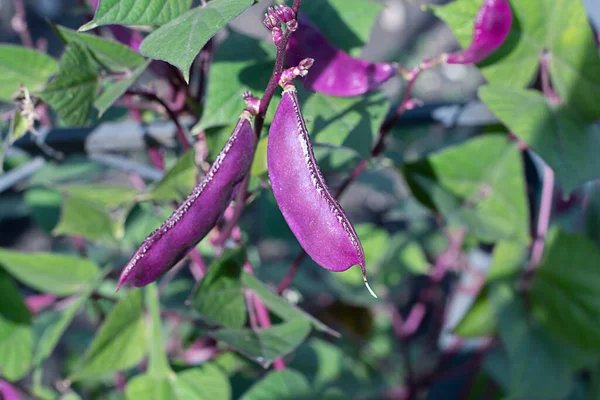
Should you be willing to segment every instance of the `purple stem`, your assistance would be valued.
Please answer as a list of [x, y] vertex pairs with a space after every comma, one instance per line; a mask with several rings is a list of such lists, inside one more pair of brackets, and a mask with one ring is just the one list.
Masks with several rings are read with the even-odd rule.
[[29, 28], [27, 22], [26, 17], [26, 13], [25, 4], [24, 0], [15, 0], [14, 3], [15, 9], [15, 13], [11, 21], [11, 25], [14, 30], [19, 36], [21, 41], [25, 47], [35, 48]]
[[555, 104], [558, 104], [562, 102], [562, 100], [555, 91], [550, 82], [548, 66], [549, 61], [552, 56], [550, 52], [544, 52], [540, 58], [540, 63], [542, 90], [545, 97], [551, 102]]

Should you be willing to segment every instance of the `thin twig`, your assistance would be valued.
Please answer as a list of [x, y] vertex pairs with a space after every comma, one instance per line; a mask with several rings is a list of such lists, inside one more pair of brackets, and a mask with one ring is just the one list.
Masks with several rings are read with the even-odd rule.
[[184, 129], [181, 125], [175, 112], [159, 97], [154, 93], [138, 90], [129, 89], [126, 93], [130, 95], [134, 95], [146, 98], [146, 99], [154, 101], [160, 104], [164, 109], [170, 119], [172, 120], [176, 127], [178, 138], [182, 147], [184, 151], [190, 150], [192, 147], [185, 133]]

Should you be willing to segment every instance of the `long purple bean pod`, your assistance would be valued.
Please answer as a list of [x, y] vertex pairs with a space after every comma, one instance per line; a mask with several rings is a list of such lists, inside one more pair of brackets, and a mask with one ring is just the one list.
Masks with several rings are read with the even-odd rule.
[[251, 120], [258, 110], [258, 100], [247, 93], [244, 95], [247, 106], [240, 117], [229, 139], [202, 180], [197, 184], [192, 192], [187, 198], [160, 227], [147, 237], [122, 271], [117, 288], [126, 283], [139, 287], [144, 286], [152, 282], [182, 259], [218, 222], [235, 195], [239, 185], [249, 172], [252, 162], [257, 141], [251, 125]]
[[475, 19], [473, 33], [473, 39], [469, 47], [461, 51], [449, 54], [444, 57], [446, 62], [452, 64], [471, 64], [480, 62], [486, 58], [500, 47], [506, 39], [510, 31], [512, 23], [512, 11], [508, 0], [485, 0], [478, 12]]
[[292, 77], [306, 75], [306, 70], [312, 63], [311, 59], [300, 61], [299, 66], [285, 71], [280, 80], [280, 84], [283, 88], [283, 96], [276, 111], [269, 133], [267, 152], [268, 170], [276, 202], [290, 228], [307, 254], [318, 264], [324, 268], [336, 272], [344, 271], [355, 265], [360, 265], [365, 285], [372, 295], [376, 296], [367, 283], [364, 253], [361, 243], [351, 223], [342, 208], [329, 191], [315, 159], [306, 125], [300, 109], [295, 87], [290, 82]]
[[298, 26], [295, 32], [291, 36], [286, 51], [286, 63], [291, 66], [297, 65], [302, 59], [311, 58], [315, 61], [310, 73], [304, 80], [304, 85], [308, 90], [333, 96], [342, 97], [359, 96], [377, 89], [385, 82], [398, 73], [398, 65], [394, 63], [385, 63], [373, 62], [353, 57], [332, 45], [327, 39], [307, 17], [299, 14], [298, 19]]

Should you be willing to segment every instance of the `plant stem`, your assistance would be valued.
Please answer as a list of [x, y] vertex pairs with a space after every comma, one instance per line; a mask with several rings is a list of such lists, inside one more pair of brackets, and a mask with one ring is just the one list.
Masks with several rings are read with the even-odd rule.
[[245, 207], [246, 200], [248, 193], [249, 176], [245, 176], [247, 177], [240, 183], [240, 188], [236, 196], [235, 204], [233, 214], [224, 227], [217, 238], [214, 243], [217, 246], [223, 246], [230, 236], [237, 225], [240, 219]]
[[24, 0], [14, 0], [15, 13], [11, 21], [11, 25], [14, 30], [19, 36], [21, 41], [25, 47], [34, 48], [34, 44], [27, 22], [26, 17], [26, 13], [25, 4]]
[[[276, 89], [279, 85], [278, 81], [284, 67], [285, 53], [286, 48], [291, 35], [293, 32], [288, 29], [286, 29], [281, 40], [277, 46], [277, 53], [273, 72], [260, 102], [259, 111], [255, 118], [255, 123], [254, 127], [256, 136], [260, 137], [264, 123], [264, 119], [269, 106]], [[292, 10], [297, 14], [302, 0], [294, 0]]]

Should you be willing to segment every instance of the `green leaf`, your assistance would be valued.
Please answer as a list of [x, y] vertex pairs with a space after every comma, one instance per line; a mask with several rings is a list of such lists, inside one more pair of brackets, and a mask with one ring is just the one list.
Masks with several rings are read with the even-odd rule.
[[262, 137], [259, 141], [256, 147], [255, 153], [253, 161], [250, 172], [252, 176], [260, 177], [266, 174], [268, 170], [267, 161], [267, 153], [268, 137]]
[[338, 338], [340, 334], [300, 308], [292, 304], [285, 299], [269, 290], [263, 283], [254, 276], [244, 271], [242, 275], [242, 281], [245, 288], [254, 292], [268, 308], [272, 312], [285, 321], [290, 321], [303, 319], [309, 322], [316, 330], [327, 333]]
[[48, 324], [44, 328], [40, 333], [36, 341], [37, 342], [33, 361], [34, 366], [39, 366], [50, 356], [64, 333], [77, 313], [90, 296], [97, 285], [90, 285], [90, 287], [73, 301], [68, 307], [61, 312], [55, 315], [54, 319]]
[[204, 400], [229, 400], [231, 397], [231, 388], [230, 383], [226, 375], [217, 367], [211, 364], [206, 364], [199, 368], [189, 369], [178, 374], [175, 386], [175, 391], [177, 399]]
[[108, 372], [128, 369], [136, 365], [146, 353], [147, 347], [147, 340], [143, 317], [143, 309], [142, 292], [138, 289], [134, 289], [114, 307], [100, 328], [93, 340], [86, 354], [81, 366], [70, 380], [77, 380], [83, 378], [91, 377]]
[[173, 167], [171, 167], [162, 179], [152, 191], [152, 198], [156, 200], [182, 200], [192, 191], [196, 182], [197, 168], [194, 159], [194, 151], [190, 150], [181, 156]]
[[[197, 125], [192, 128], [192, 132], [196, 133], [200, 130], [219, 126], [234, 125], [244, 108], [244, 103], [242, 99], [242, 94], [250, 89], [254, 95], [260, 97], [268, 83], [272, 72], [273, 60], [267, 52], [261, 47], [261, 43], [257, 40], [241, 34], [233, 33], [217, 47], [214, 57], [214, 61], [210, 69], [206, 97], [206, 104], [201, 119]], [[271, 108], [275, 109], [276, 99], [274, 99]]]
[[166, 23], [177, 17], [189, 9], [193, 0], [100, 0], [100, 3], [96, 11], [94, 19], [79, 28], [79, 32], [93, 29], [101, 25], [115, 24], [126, 25], [161, 25]]
[[74, 126], [81, 126], [86, 123], [92, 107], [97, 85], [97, 73], [88, 51], [84, 47], [74, 41], [67, 48], [63, 54], [61, 61], [59, 73], [49, 85], [40, 93], [40, 97], [57, 111], [58, 115], [68, 124]]
[[590, 123], [600, 118], [600, 102], [598, 102], [598, 94], [600, 90], [600, 75], [595, 72], [600, 70], [600, 55], [598, 54], [595, 35], [589, 24], [586, 10], [581, 0], [545, 0], [547, 9], [553, 9], [546, 20], [547, 31], [545, 43], [551, 54], [549, 63], [552, 82], [560, 97]]
[[98, 163], [89, 161], [86, 157], [74, 156], [76, 157], [70, 157], [60, 163], [48, 162], [31, 177], [28, 182], [28, 187], [37, 186], [51, 186], [57, 183], [65, 183], [77, 180], [81, 181], [86, 180], [90, 180], [99, 177], [107, 170]]
[[585, 182], [600, 177], [600, 173], [596, 167], [597, 155], [600, 151], [600, 126], [593, 124], [587, 124], [578, 119], [569, 108], [549, 104], [541, 93], [531, 90], [511, 89], [497, 85], [480, 87], [479, 95], [486, 105], [507, 127], [529, 145], [554, 171], [557, 179], [560, 183], [566, 194]]
[[158, 400], [227, 400], [231, 399], [231, 387], [229, 381], [223, 372], [217, 367], [209, 363], [205, 363], [202, 367], [188, 369], [178, 374], [168, 378], [161, 378], [157, 379], [149, 374], [141, 375], [135, 377], [129, 381], [125, 392], [127, 400], [145, 400], [149, 399]]
[[310, 324], [303, 319], [297, 319], [270, 327], [256, 332], [248, 328], [225, 328], [210, 332], [209, 335], [216, 339], [221, 340], [249, 358], [257, 362], [265, 368], [269, 367], [275, 359], [282, 357], [288, 354], [301, 344], [308, 335], [310, 331]]
[[562, 340], [582, 348], [596, 351], [600, 350], [600, 275], [598, 275], [598, 265], [600, 265], [600, 251], [595, 243], [580, 235], [563, 232], [555, 228], [548, 234], [544, 257], [536, 272], [532, 285], [531, 294], [532, 313], [551, 333]]
[[473, 338], [493, 335], [496, 332], [497, 322], [496, 310], [490, 300], [487, 285], [478, 295], [476, 299], [467, 312], [453, 330], [453, 334], [462, 337], [469, 338]]
[[0, 266], [22, 283], [39, 291], [64, 296], [70, 295], [85, 290], [95, 279], [98, 275], [98, 268], [91, 260], [72, 256], [47, 253], [23, 253], [15, 251], [0, 249]]
[[436, 208], [454, 225], [465, 226], [480, 239], [485, 241], [508, 240], [529, 242], [529, 214], [521, 155], [515, 143], [510, 142], [505, 135], [492, 134], [472, 139], [460, 146], [453, 146], [434, 154], [424, 161], [406, 165], [404, 169], [407, 180], [416, 196], [426, 204]]
[[140, 47], [141, 53], [149, 57], [166, 61], [179, 68], [182, 72], [186, 81], [189, 81], [189, 70], [196, 56], [209, 39], [230, 21], [252, 5], [253, 0], [220, 0], [210, 2], [204, 7], [198, 7], [188, 11], [158, 29], [145, 38]]
[[281, 371], [273, 371], [252, 386], [241, 398], [241, 400], [265, 400], [276, 399], [280, 400], [311, 399], [315, 398], [308, 381], [301, 373], [290, 369], [286, 369]]
[[31, 322], [31, 316], [22, 298], [18, 288], [8, 274], [0, 269], [0, 375], [10, 381], [16, 381], [22, 378], [30, 369], [33, 355], [33, 349], [34, 343]]
[[96, 99], [94, 102], [94, 106], [98, 111], [101, 117], [127, 90], [130, 87], [136, 82], [151, 62], [151, 60], [147, 60], [146, 62], [135, 68], [127, 78], [119, 80], [110, 84]]
[[328, 39], [334, 46], [350, 52], [353, 56], [358, 56], [361, 49], [368, 40], [374, 20], [383, 8], [385, 4], [375, 2], [368, 0], [314, 0], [302, 4], [301, 12], [307, 15], [311, 21], [317, 25], [319, 29]]
[[565, 398], [570, 391], [572, 383], [572, 375], [569, 369], [567, 354], [557, 347], [545, 331], [536, 326], [530, 326], [521, 305], [514, 298], [507, 300], [500, 313], [500, 317], [498, 326], [499, 334], [508, 354], [510, 369], [510, 398], [517, 399], [530, 399], [561, 400]]
[[363, 158], [369, 158], [370, 150], [381, 125], [389, 109], [389, 105], [385, 93], [377, 92], [356, 98], [347, 98], [333, 97], [320, 94], [310, 94], [298, 86], [302, 112], [306, 121], [307, 128], [313, 142], [342, 146], [353, 149]]
[[76, 43], [88, 49], [95, 60], [103, 67], [112, 71], [127, 71], [138, 67], [147, 61], [139, 53], [120, 43], [102, 38], [96, 35], [81, 33], [75, 31], [58, 25], [55, 29], [65, 43], [68, 44]]
[[89, 201], [90, 200], [67, 195], [64, 199], [59, 223], [53, 231], [53, 234], [79, 235], [91, 241], [101, 241], [106, 243], [110, 243], [114, 242], [116, 226], [109, 213], [101, 206]]
[[241, 276], [244, 263], [246, 259], [246, 255], [243, 249], [239, 248], [234, 250], [228, 250], [217, 260], [211, 265], [199, 286], [191, 301], [193, 307], [205, 320], [216, 323], [224, 327], [241, 328], [246, 324], [247, 315], [244, 295], [242, 291]]
[[493, 251], [492, 264], [488, 273], [487, 278], [488, 282], [500, 279], [506, 279], [511, 277], [523, 267], [527, 254], [527, 246], [522, 243], [517, 242], [499, 241], [495, 246]]
[[48, 80], [58, 69], [58, 64], [55, 59], [43, 53], [21, 46], [1, 44], [0, 47], [0, 100], [12, 102], [12, 97], [18, 90], [20, 85], [22, 85], [32, 92], [37, 92], [43, 89]]

